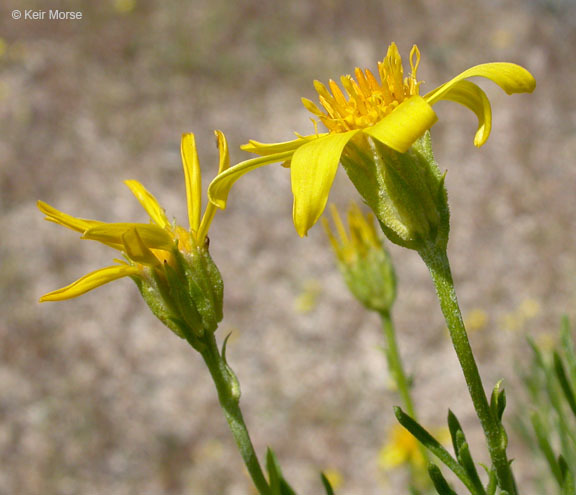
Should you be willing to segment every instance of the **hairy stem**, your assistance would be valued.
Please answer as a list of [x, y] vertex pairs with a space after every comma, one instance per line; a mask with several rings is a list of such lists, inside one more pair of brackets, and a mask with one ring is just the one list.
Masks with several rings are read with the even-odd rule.
[[473, 404], [485, 434], [492, 463], [497, 475], [500, 487], [511, 495], [517, 495], [517, 490], [506, 452], [506, 437], [500, 423], [491, 410], [468, 338], [457, 299], [446, 250], [438, 248], [434, 245], [430, 245], [418, 251], [430, 271], [440, 303], [450, 334], [451, 339], [463, 372]]

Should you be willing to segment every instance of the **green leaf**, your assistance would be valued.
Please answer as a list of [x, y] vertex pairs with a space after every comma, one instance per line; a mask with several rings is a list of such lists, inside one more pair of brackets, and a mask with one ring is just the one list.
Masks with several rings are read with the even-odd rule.
[[454, 473], [470, 491], [474, 495], [484, 495], [484, 490], [479, 491], [476, 486], [469, 477], [466, 471], [450, 454], [435, 438], [413, 419], [405, 413], [398, 407], [393, 407], [396, 417], [402, 426], [403, 426]]
[[576, 490], [574, 476], [568, 465], [566, 461], [561, 454], [558, 459], [558, 463], [562, 474], [561, 493], [563, 495], [576, 495]]
[[326, 495], [335, 495], [335, 493], [332, 487], [330, 482], [323, 472], [322, 474], [321, 472], [321, 477], [322, 483], [326, 492]]
[[297, 495], [283, 477], [280, 466], [275, 455], [272, 450], [268, 447], [266, 458], [266, 465], [268, 473], [271, 495]]
[[562, 320], [560, 333], [561, 337], [561, 346], [568, 364], [570, 378], [572, 383], [576, 383], [576, 353], [572, 336], [570, 322], [567, 316], [563, 316]]
[[471, 480], [480, 492], [481, 493], [485, 492], [484, 491], [483, 485], [480, 479], [473, 460], [471, 455], [467, 441], [465, 440], [464, 433], [460, 430], [457, 434], [459, 445], [459, 452], [457, 459], [462, 466], [463, 466]]
[[458, 431], [463, 431], [459, 422], [457, 418], [449, 408], [448, 415], [447, 419], [449, 430], [451, 437], [455, 455], [458, 457], [459, 451], [459, 446], [457, 440], [457, 435]]
[[438, 466], [432, 463], [429, 463], [428, 468], [428, 472], [431, 479], [436, 490], [439, 495], [457, 495], [455, 491], [451, 488], [447, 481], [442, 474]]
[[494, 388], [491, 396], [490, 405], [491, 408], [495, 417], [496, 417], [500, 423], [506, 406], [506, 397], [505, 390], [502, 386], [503, 380], [497, 382]]
[[548, 439], [547, 433], [537, 412], [536, 411], [532, 413], [531, 418], [534, 430], [537, 438], [538, 444], [547, 461], [551, 471], [559, 484], [562, 485], [562, 472], [559, 464], [556, 459], [553, 451]]
[[559, 382], [564, 393], [564, 395], [571, 409], [576, 417], [576, 401], [572, 387], [568, 381], [563, 363], [558, 353], [554, 352], [553, 356], [554, 362], [554, 369]]
[[481, 493], [484, 492], [483, 484], [480, 479], [470, 452], [466, 438], [458, 419], [450, 409], [448, 415], [448, 425], [456, 457], [459, 463], [466, 471], [471, 481]]
[[498, 482], [496, 470], [494, 469], [488, 469], [488, 467], [482, 464], [489, 477], [489, 479], [488, 483], [486, 487], [486, 491], [487, 495], [495, 495], [497, 487]]

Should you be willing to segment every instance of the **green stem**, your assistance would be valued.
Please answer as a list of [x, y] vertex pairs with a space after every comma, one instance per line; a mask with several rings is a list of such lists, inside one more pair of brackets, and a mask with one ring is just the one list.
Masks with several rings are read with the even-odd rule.
[[[385, 351], [389, 368], [405, 407], [406, 411], [411, 418], [417, 421], [415, 409], [410, 390], [411, 386], [410, 381], [404, 369], [397, 342], [395, 329], [389, 311], [381, 311], [380, 314], [385, 337], [386, 347]], [[428, 452], [426, 448], [420, 443], [418, 443], [422, 454], [427, 464], [429, 459]]]
[[433, 245], [428, 245], [418, 251], [430, 271], [447, 325], [449, 329], [451, 339], [462, 369], [474, 407], [485, 434], [492, 463], [497, 475], [500, 487], [511, 495], [515, 495], [518, 493], [506, 453], [506, 436], [500, 423], [493, 413], [489, 405], [474, 356], [466, 332], [457, 299], [446, 250]]
[[403, 368], [401, 359], [397, 343], [394, 327], [389, 312], [384, 311], [380, 313], [386, 344], [386, 355], [389, 368], [404, 404], [407, 414], [416, 420], [414, 404], [410, 392], [410, 385], [409, 380]]
[[217, 390], [220, 404], [247, 469], [260, 495], [270, 495], [270, 488], [262, 471], [239, 406], [240, 388], [236, 377], [220, 353], [213, 333], [208, 331], [202, 339], [203, 346], [199, 349], [212, 377]]

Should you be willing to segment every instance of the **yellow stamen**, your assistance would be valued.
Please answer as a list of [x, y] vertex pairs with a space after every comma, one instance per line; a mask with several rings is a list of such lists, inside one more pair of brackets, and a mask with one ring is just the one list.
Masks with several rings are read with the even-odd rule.
[[325, 111], [319, 110], [312, 102], [304, 101], [305, 107], [319, 118], [331, 132], [339, 133], [357, 129], [364, 129], [375, 124], [395, 109], [398, 105], [411, 96], [418, 94], [419, 84], [416, 79], [416, 73], [420, 58], [420, 52], [414, 44], [410, 56], [411, 75], [405, 79], [403, 75], [402, 61], [395, 44], [392, 43], [384, 60], [378, 64], [380, 83], [369, 69], [363, 71], [357, 67], [354, 72], [356, 81], [350, 75], [341, 77], [340, 82], [344, 92], [335, 81], [329, 80], [328, 88], [323, 84], [315, 80], [314, 85], [319, 97], [319, 101]]

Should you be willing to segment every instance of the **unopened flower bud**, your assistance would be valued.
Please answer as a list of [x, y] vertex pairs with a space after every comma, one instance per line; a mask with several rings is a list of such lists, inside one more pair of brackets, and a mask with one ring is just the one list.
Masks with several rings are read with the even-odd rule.
[[333, 233], [327, 220], [323, 219], [324, 226], [337, 257], [339, 267], [350, 291], [367, 309], [380, 312], [389, 312], [396, 296], [396, 282], [394, 270], [388, 253], [377, 233], [374, 223], [374, 219], [371, 213], [363, 214], [356, 204], [352, 204], [348, 212], [348, 232], [345, 227], [336, 208], [332, 204], [331, 211], [338, 238]]

